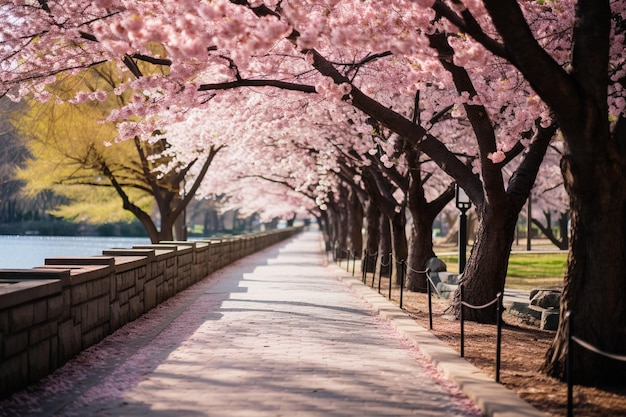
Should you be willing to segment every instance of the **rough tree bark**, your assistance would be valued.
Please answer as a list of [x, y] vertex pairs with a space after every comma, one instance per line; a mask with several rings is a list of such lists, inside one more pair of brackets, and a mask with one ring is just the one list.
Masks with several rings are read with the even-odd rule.
[[362, 205], [354, 190], [352, 190], [350, 194], [350, 216], [349, 249], [351, 252], [351, 257], [360, 256], [363, 248], [363, 233], [362, 233], [364, 214]]
[[381, 213], [379, 224], [380, 226], [380, 237], [378, 249], [377, 264], [376, 270], [380, 276], [385, 276], [389, 277], [393, 267], [392, 258], [392, 236], [390, 222], [386, 215]]
[[375, 272], [376, 268], [376, 261], [378, 254], [380, 235], [380, 221], [381, 213], [377, 205], [369, 201], [366, 208], [366, 242], [367, 258], [362, 264], [365, 272]]
[[[464, 301], [476, 306], [481, 306], [490, 302], [495, 298], [498, 292], [502, 292], [504, 288], [510, 251], [512, 246], [519, 211], [514, 208], [507, 209], [508, 215], [500, 211], [496, 214], [488, 206], [482, 214], [482, 220], [479, 224], [471, 253], [467, 261], [464, 273], [460, 276], [459, 284], [464, 286], [464, 294], [471, 294]], [[495, 323], [497, 319], [496, 305], [494, 304], [488, 307], [480, 309], [472, 309], [465, 307], [464, 312], [464, 318], [485, 323]], [[450, 309], [457, 317], [460, 312], [460, 291], [457, 290], [454, 295], [454, 302]]]

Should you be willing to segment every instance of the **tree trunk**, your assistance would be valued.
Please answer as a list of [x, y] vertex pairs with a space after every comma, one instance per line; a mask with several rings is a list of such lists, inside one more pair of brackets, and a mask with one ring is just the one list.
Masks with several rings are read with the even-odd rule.
[[187, 239], [187, 229], [186, 224], [185, 213], [183, 210], [183, 214], [179, 216], [178, 217], [174, 222], [174, 235], [176, 240], [179, 241], [186, 241]]
[[164, 217], [166, 218], [161, 218], [161, 228], [159, 232], [158, 231], [158, 236], [159, 242], [163, 241], [174, 241], [173, 224], [175, 220], [168, 217]]
[[381, 210], [370, 200], [367, 205], [366, 210], [366, 237], [367, 259], [362, 263], [363, 267], [367, 273], [376, 271], [376, 260], [379, 254], [379, 242], [381, 239], [380, 226]]
[[[459, 280], [459, 284], [464, 286], [464, 301], [474, 306], [482, 306], [494, 300], [498, 292], [503, 292], [508, 264], [509, 256], [514, 238], [517, 217], [517, 213], [495, 213], [490, 210], [483, 214], [476, 233], [476, 238], [464, 271]], [[496, 303], [488, 307], [480, 309], [471, 309], [464, 306], [464, 319], [476, 321], [483, 323], [496, 323]], [[454, 302], [450, 308], [458, 319], [460, 312], [460, 288], [455, 291]]]
[[392, 256], [392, 239], [390, 223], [389, 219], [383, 214], [381, 214], [380, 221], [380, 236], [377, 261], [377, 268], [379, 275], [389, 276], [391, 270], [392, 264], [391, 260]]
[[[555, 338], [547, 353], [543, 370], [553, 377], [564, 378], [566, 357], [568, 349], [568, 326], [566, 313], [573, 312], [573, 335], [606, 352], [621, 355], [626, 354], [626, 266], [626, 188], [625, 169], [618, 159], [607, 153], [597, 152], [593, 157], [596, 163], [576, 164], [570, 158], [564, 159], [563, 170], [570, 199], [571, 217], [571, 236], [568, 266], [564, 282], [564, 289], [561, 301], [560, 324]], [[574, 359], [572, 366], [573, 382], [593, 385], [606, 384], [625, 384], [626, 364], [591, 352], [575, 343], [572, 347]]]
[[363, 208], [354, 190], [351, 194], [350, 207], [350, 215], [349, 248], [352, 257], [360, 256], [363, 249], [363, 235], [362, 231], [364, 214], [363, 212]]
[[407, 289], [416, 292], [426, 292], [427, 288], [427, 280], [425, 274], [418, 271], [424, 271], [426, 262], [435, 255], [433, 250], [432, 227], [434, 220], [431, 216], [422, 214], [418, 215], [412, 211], [411, 238], [410, 236], [409, 258], [407, 272]]
[[340, 259], [346, 259], [346, 252], [348, 244], [348, 216], [345, 207], [338, 205], [336, 212], [336, 226], [337, 234], [336, 238], [337, 256]]
[[408, 249], [406, 233], [406, 221], [405, 210], [403, 209], [390, 219], [393, 253], [391, 261], [393, 266], [392, 276], [395, 280], [397, 286], [403, 285], [403, 278], [400, 272], [402, 261], [406, 262], [408, 258]]
[[328, 211], [322, 210], [316, 218], [319, 228], [322, 233], [323, 238], [324, 242], [324, 248], [326, 252], [332, 251], [333, 246], [333, 242], [329, 233], [330, 227], [329, 223], [330, 223]]

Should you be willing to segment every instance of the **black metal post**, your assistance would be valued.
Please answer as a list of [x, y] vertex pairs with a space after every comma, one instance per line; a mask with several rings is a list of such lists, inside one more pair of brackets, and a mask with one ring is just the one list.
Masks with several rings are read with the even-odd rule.
[[459, 246], [459, 274], [463, 274], [466, 263], [467, 228], [467, 218], [466, 214], [467, 210], [471, 208], [471, 201], [464, 189], [457, 184], [456, 186], [455, 205], [461, 211], [458, 238]]
[[380, 295], [381, 289], [381, 283], [382, 281], [379, 276], [378, 288], [378, 292]]
[[[381, 263], [379, 271], [379, 280], [381, 279], [382, 269], [383, 267], [384, 257], [381, 257]], [[375, 270], [372, 279], [371, 288], [374, 288], [376, 272]]]
[[467, 219], [466, 210], [461, 209], [460, 220], [458, 239], [459, 249], [459, 260], [458, 264], [459, 270], [459, 274], [463, 274], [466, 263], [467, 229]]
[[364, 254], [363, 256], [364, 262], [362, 262], [362, 281], [364, 285], [366, 281], [366, 275], [369, 264], [369, 260], [368, 251], [367, 249], [364, 250]]
[[391, 300], [392, 294], [392, 279], [391, 274], [390, 272], [389, 279], [388, 297], [389, 300]]
[[503, 293], [499, 292], [497, 295], [498, 300], [497, 303], [497, 330], [496, 363], [496, 382], [500, 382], [501, 353], [502, 326], [501, 316], [503, 304]]
[[460, 323], [461, 329], [460, 356], [464, 358], [464, 317], [463, 310], [464, 312], [463, 299], [464, 299], [463, 294], [464, 296], [463, 289], [463, 284], [460, 284], [459, 288], [460, 292]]
[[[403, 258], [400, 262], [400, 268], [398, 272], [401, 276], [400, 283], [400, 299], [399, 304], [401, 310], [403, 306], [403, 291], [405, 279], [406, 269], [406, 263], [404, 259]], [[391, 274], [390, 277], [391, 279]]]
[[389, 266], [389, 268], [387, 272], [389, 273], [389, 285], [391, 285], [391, 277], [393, 274], [393, 252], [389, 252], [389, 262], [387, 263]]
[[[378, 257], [378, 252], [379, 252], [378, 250], [374, 259], [374, 269], [372, 279], [372, 288], [375, 279], [376, 273], [376, 268]], [[382, 256], [381, 258], [381, 270], [382, 268]]]
[[429, 327], [431, 331], [433, 328], [432, 307], [432, 294], [431, 283], [429, 277], [429, 273], [428, 269], [425, 271], [427, 283], [428, 306], [429, 316]]
[[350, 262], [351, 252], [350, 250], [346, 250], [347, 256], [346, 268], [346, 272], [349, 272], [349, 268]]
[[567, 323], [568, 331], [568, 351], [566, 357], [566, 370], [567, 392], [567, 417], [573, 417], [573, 385], [572, 380], [573, 362], [573, 341], [572, 337], [573, 327], [573, 315], [572, 311], [568, 311], [565, 316], [568, 321]]

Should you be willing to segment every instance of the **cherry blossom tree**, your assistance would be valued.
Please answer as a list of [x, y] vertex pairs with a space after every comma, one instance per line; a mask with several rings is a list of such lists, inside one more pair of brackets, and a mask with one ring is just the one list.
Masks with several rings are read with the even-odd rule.
[[[545, 368], [550, 374], [563, 376], [564, 372], [564, 358], [568, 350], [566, 313], [574, 312], [576, 335], [608, 352], [625, 353], [623, 343], [626, 315], [623, 297], [626, 293], [624, 221], [623, 206], [625, 201], [623, 152], [620, 147], [626, 137], [625, 101], [622, 92], [626, 73], [624, 67], [624, 18], [626, 11], [624, 2], [573, 2], [563, 9], [567, 15], [560, 18], [571, 23], [571, 38], [562, 46], [571, 55], [564, 59], [558, 59], [546, 53], [545, 47], [536, 41], [517, 2], [507, 1], [485, 1], [485, 5], [506, 48], [506, 59], [515, 65], [552, 110], [564, 137], [565, 153], [562, 162], [565, 185], [570, 198], [571, 220], [571, 247], [561, 308], [561, 326], [549, 353]], [[576, 350], [574, 374], [578, 380], [592, 383], [619, 381], [625, 368], [585, 350]]]

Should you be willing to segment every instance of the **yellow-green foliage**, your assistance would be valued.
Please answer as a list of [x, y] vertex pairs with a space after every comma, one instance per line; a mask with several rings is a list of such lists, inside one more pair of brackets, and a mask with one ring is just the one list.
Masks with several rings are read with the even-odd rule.
[[[111, 188], [97, 188], [92, 186], [72, 185], [74, 186], [64, 188], [64, 195], [72, 200], [71, 204], [62, 205], [48, 211], [49, 214], [71, 221], [98, 224], [114, 222], [130, 222], [134, 220], [134, 216], [129, 211], [123, 210], [120, 198]], [[140, 195], [136, 191], [130, 190], [131, 198], [134, 202], [140, 206], [152, 207], [152, 197], [144, 193]]]
[[[111, 184], [104, 174], [103, 168], [104, 164], [127, 183], [142, 184], [140, 162], [134, 143], [130, 141], [114, 143], [118, 132], [114, 123], [104, 121], [112, 109], [120, 108], [129, 97], [130, 91], [121, 96], [109, 94], [105, 101], [89, 101], [74, 105], [70, 100], [77, 92], [112, 91], [128, 75], [113, 64], [107, 63], [74, 76], [65, 76], [50, 88], [59, 99], [45, 102], [29, 100], [27, 110], [14, 118], [13, 123], [18, 127], [20, 134], [28, 138], [28, 145], [32, 158], [17, 174], [27, 183], [26, 191], [33, 195], [45, 190], [51, 190], [72, 200], [71, 204], [56, 209], [53, 213], [68, 219], [96, 222], [122, 220], [129, 220], [133, 217], [123, 210], [121, 200], [113, 188], [104, 186]], [[149, 193], [125, 186], [126, 192], [138, 206], [149, 212], [152, 202]]]

